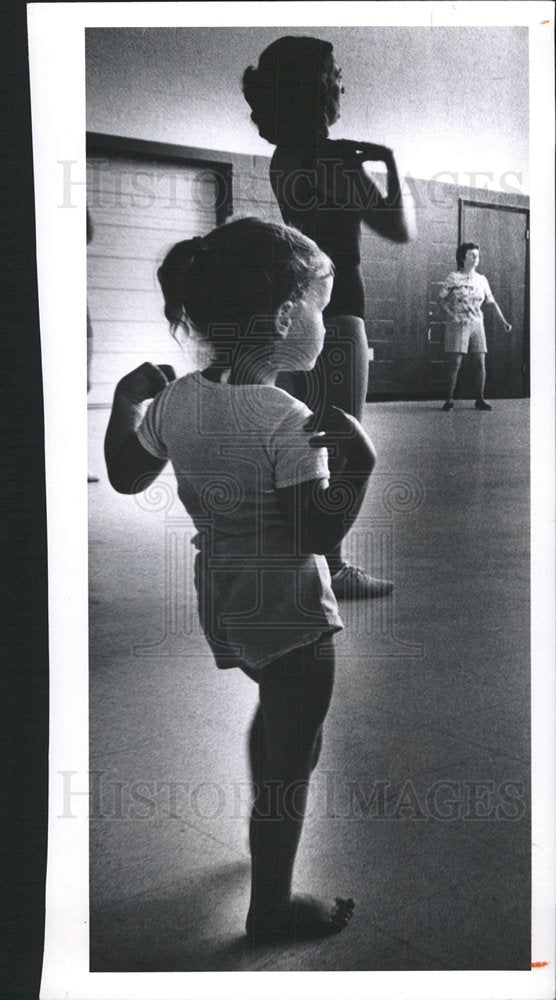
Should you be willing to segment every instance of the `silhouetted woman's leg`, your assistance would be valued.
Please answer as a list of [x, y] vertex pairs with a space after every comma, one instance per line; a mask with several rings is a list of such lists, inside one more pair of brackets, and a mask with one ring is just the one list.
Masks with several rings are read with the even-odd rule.
[[358, 317], [346, 315], [325, 317], [326, 336], [323, 350], [320, 357], [323, 366], [326, 401], [351, 414], [361, 421], [366, 399], [368, 380], [368, 344], [363, 320]]
[[[360, 317], [348, 315], [325, 316], [326, 335], [324, 346], [315, 368], [310, 372], [282, 373], [277, 384], [303, 402], [318, 415], [329, 405], [335, 405], [362, 421], [368, 386], [368, 345], [364, 322]], [[377, 579], [343, 561], [340, 544], [326, 554], [331, 575], [335, 578], [332, 583], [336, 597], [345, 599], [382, 597], [391, 592], [393, 585], [390, 581]]]
[[[319, 359], [321, 371], [321, 383], [324, 387], [323, 404], [335, 405], [354, 416], [361, 422], [367, 392], [368, 376], [368, 344], [363, 320], [358, 317], [346, 315], [325, 317], [326, 335], [324, 347]], [[336, 574], [344, 564], [342, 557], [340, 544], [326, 554], [331, 574]]]
[[325, 317], [326, 334], [324, 346], [314, 369], [308, 372], [282, 372], [277, 384], [303, 402], [316, 413], [322, 412], [327, 405], [335, 405], [361, 420], [366, 397], [368, 377], [368, 347], [363, 320], [358, 317], [346, 316]]

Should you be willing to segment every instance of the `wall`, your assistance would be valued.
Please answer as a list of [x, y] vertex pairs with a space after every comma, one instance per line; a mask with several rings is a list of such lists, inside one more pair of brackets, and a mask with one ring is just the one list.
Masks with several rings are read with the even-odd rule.
[[[445, 364], [443, 351], [444, 321], [438, 307], [438, 290], [446, 275], [456, 268], [455, 250], [459, 240], [459, 199], [468, 199], [485, 204], [528, 210], [529, 199], [517, 193], [495, 192], [437, 182], [413, 181], [412, 186], [416, 208], [418, 238], [413, 243], [397, 246], [367, 231], [363, 237], [363, 266], [366, 289], [366, 325], [369, 342], [374, 348], [375, 359], [370, 365], [369, 398], [441, 398], [445, 392]], [[512, 317], [510, 302], [503, 299], [502, 290], [493, 285], [493, 291], [507, 317], [514, 322], [513, 378], [499, 383], [495, 395], [503, 397], [527, 394], [528, 351], [528, 317]], [[506, 247], [495, 244], [489, 248], [485, 270], [489, 275], [488, 258], [505, 259]], [[487, 340], [492, 345], [501, 323], [486, 316]], [[518, 279], [522, 288], [525, 282], [525, 251], [524, 247], [523, 270]], [[463, 395], [469, 388], [464, 379], [459, 381]], [[516, 366], [521, 376], [522, 365], [526, 366], [523, 379], [516, 377]], [[520, 338], [523, 342], [523, 351], [518, 350]], [[465, 239], [473, 240], [473, 235], [466, 233]]]
[[[528, 199], [518, 193], [486, 191], [439, 182], [411, 181], [416, 209], [418, 237], [413, 243], [401, 246], [392, 244], [368, 231], [364, 235], [362, 245], [363, 272], [366, 289], [366, 324], [368, 340], [374, 352], [374, 359], [370, 364], [369, 398], [440, 398], [444, 390], [441, 317], [437, 314], [436, 297], [438, 285], [455, 266], [454, 254], [458, 239], [458, 198], [471, 198], [480, 202], [524, 208], [528, 208]], [[181, 155], [185, 161], [230, 163], [232, 170], [232, 195], [234, 217], [253, 214], [276, 223], [282, 221], [268, 179], [269, 158], [189, 147], [174, 148], [174, 153]], [[512, 395], [513, 391], [501, 391], [499, 395]], [[145, 144], [138, 144], [145, 156]], [[98, 147], [98, 138], [91, 145]]]
[[[245, 68], [256, 61], [267, 44], [284, 34], [309, 34], [330, 40], [343, 73], [342, 119], [332, 128], [331, 136], [374, 141], [394, 148], [402, 171], [428, 180], [440, 171], [457, 171], [458, 183], [503, 189], [502, 176], [509, 171], [522, 175], [521, 190], [527, 191], [528, 147], [528, 35], [526, 27], [334, 27], [288, 28], [272, 27], [152, 29], [86, 29], [87, 123], [88, 130], [190, 146], [224, 149], [254, 155], [269, 155], [272, 148], [261, 139], [249, 119], [249, 110], [241, 92], [241, 78]], [[474, 182], [472, 172], [492, 174]]]

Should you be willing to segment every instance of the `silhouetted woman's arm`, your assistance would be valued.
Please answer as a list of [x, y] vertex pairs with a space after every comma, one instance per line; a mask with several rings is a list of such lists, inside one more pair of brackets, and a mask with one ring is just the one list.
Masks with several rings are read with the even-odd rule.
[[[366, 225], [378, 234], [395, 242], [402, 243], [407, 242], [416, 237], [416, 232], [412, 199], [409, 193], [402, 193], [398, 170], [392, 150], [386, 147], [371, 143], [360, 143], [349, 140], [338, 140], [330, 144], [337, 152], [343, 155], [345, 165], [340, 186], [346, 189], [337, 191], [338, 199], [348, 197], [350, 207], [360, 209], [362, 218]], [[387, 193], [384, 197], [363, 168], [364, 162], [384, 162], [387, 170]]]

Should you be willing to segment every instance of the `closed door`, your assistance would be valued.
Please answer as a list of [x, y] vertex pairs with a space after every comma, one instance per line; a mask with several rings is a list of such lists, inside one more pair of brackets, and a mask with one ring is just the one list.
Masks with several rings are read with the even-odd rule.
[[513, 398], [529, 395], [528, 252], [529, 224], [527, 210], [508, 208], [487, 204], [483, 205], [462, 199], [460, 203], [460, 242], [476, 242], [480, 248], [479, 272], [486, 275], [494, 295], [505, 317], [513, 325], [510, 333], [505, 332], [502, 323], [490, 306], [484, 308], [488, 352], [487, 359], [487, 381], [486, 392], [493, 398]]
[[215, 227], [217, 220], [218, 190], [217, 177], [210, 164], [199, 166], [116, 155], [90, 156], [87, 161], [88, 206], [93, 228], [93, 237], [88, 247], [88, 304], [93, 334], [93, 355], [91, 367], [91, 388], [88, 398], [89, 405], [110, 405], [116, 383], [123, 375], [145, 361], [172, 364], [179, 375], [188, 369], [188, 360], [172, 338], [163, 311], [163, 300], [155, 273], [168, 249], [177, 241], [204, 234]]

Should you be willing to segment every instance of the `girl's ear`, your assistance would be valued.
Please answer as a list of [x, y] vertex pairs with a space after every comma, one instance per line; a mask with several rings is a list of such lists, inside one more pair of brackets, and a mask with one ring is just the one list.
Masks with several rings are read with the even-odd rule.
[[287, 300], [279, 306], [275, 319], [275, 325], [278, 336], [284, 338], [287, 336], [291, 325], [292, 317], [292, 312], [294, 304], [291, 300]]

